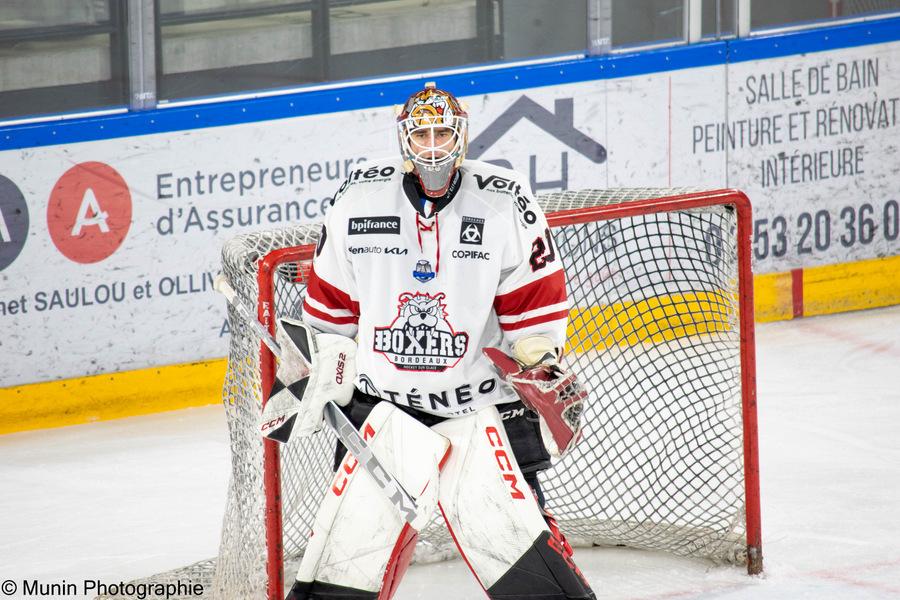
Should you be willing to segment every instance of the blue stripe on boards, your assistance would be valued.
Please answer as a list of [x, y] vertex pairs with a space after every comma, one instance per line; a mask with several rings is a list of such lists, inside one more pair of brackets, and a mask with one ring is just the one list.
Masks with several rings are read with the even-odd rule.
[[749, 38], [730, 40], [728, 62], [733, 63], [847, 48], [890, 42], [900, 40], [900, 17], [824, 27], [786, 33], [756, 36]]

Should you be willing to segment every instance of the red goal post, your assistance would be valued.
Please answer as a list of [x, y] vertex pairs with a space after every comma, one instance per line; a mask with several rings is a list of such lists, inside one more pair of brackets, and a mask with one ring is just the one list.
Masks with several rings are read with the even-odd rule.
[[[735, 248], [737, 265], [740, 355], [741, 407], [743, 431], [746, 550], [747, 572], [751, 575], [761, 574], [763, 569], [760, 502], [757, 403], [752, 256], [752, 209], [749, 198], [742, 192], [733, 188], [709, 191], [698, 191], [616, 202], [590, 207], [562, 208], [548, 214], [548, 223], [554, 228], [591, 222], [625, 218], [648, 214], [690, 210], [718, 206], [730, 206], [736, 215]], [[634, 195], [631, 190], [622, 190], [628, 195]]]
[[[759, 496], [753, 317], [753, 295], [750, 253], [750, 204], [746, 196], [733, 190], [721, 190], [710, 192], [697, 192], [586, 206], [583, 200], [563, 194], [541, 197], [550, 226], [555, 230], [584, 224], [715, 207], [731, 207], [736, 216], [735, 242], [737, 274], [740, 376], [745, 509], [746, 557], [748, 573], [758, 573], [762, 571]], [[266, 520], [269, 593], [270, 598], [280, 598], [283, 592], [284, 572], [282, 557], [284, 556], [280, 456], [275, 442], [266, 442], [265, 459]], [[297, 279], [303, 281], [302, 265], [311, 260], [314, 249], [313, 244], [273, 250], [260, 260], [258, 274], [259, 304], [259, 319], [274, 333], [274, 316], [278, 311], [276, 280], [279, 268], [287, 264], [297, 265]], [[274, 360], [267, 348], [261, 346], [262, 389], [269, 389], [274, 375]], [[688, 333], [697, 333], [696, 327], [681, 319], [676, 328], [695, 328]], [[667, 335], [681, 335], [677, 331]]]

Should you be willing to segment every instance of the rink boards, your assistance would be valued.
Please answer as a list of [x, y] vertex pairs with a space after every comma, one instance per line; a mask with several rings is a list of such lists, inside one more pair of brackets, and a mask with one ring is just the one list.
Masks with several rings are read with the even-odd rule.
[[[390, 100], [403, 97], [421, 81], [403, 80], [103, 117], [17, 126], [0, 131], [0, 271], [0, 317], [6, 337], [0, 359], [0, 432], [66, 424], [218, 401], [228, 332], [223, 303], [211, 289], [222, 241], [240, 232], [320, 220], [341, 180], [374, 158], [395, 153]], [[900, 182], [896, 122], [900, 89], [900, 18], [774, 36], [454, 74], [439, 79], [467, 100], [473, 117], [470, 157], [506, 163], [528, 175], [536, 191], [636, 185], [730, 187], [743, 189], [754, 204], [753, 248], [757, 283], [757, 313], [767, 320], [900, 302], [897, 262], [900, 251]], [[352, 131], [354, 145], [341, 142]], [[26, 399], [37, 411], [22, 410]]]

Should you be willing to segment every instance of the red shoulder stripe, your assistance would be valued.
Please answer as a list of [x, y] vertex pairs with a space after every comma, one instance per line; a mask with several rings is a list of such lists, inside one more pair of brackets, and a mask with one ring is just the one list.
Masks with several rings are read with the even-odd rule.
[[563, 310], [511, 323], [500, 323], [501, 330], [508, 331], [515, 330], [535, 325], [567, 318], [569, 313], [569, 310]]
[[323, 321], [337, 325], [358, 324], [358, 317], [354, 316], [340, 317], [335, 317], [317, 309], [311, 306], [308, 302], [304, 301], [303, 306], [303, 310], [304, 314], [308, 314]]
[[523, 286], [506, 294], [496, 296], [494, 300], [494, 307], [498, 316], [515, 316], [530, 311], [566, 301], [567, 296], [564, 271], [561, 269], [553, 273]]
[[319, 277], [315, 270], [315, 264], [313, 264], [309, 274], [309, 278], [307, 286], [307, 293], [319, 303], [328, 308], [336, 310], [346, 310], [351, 312], [358, 317], [359, 313], [359, 303], [352, 300], [350, 295], [336, 287]]

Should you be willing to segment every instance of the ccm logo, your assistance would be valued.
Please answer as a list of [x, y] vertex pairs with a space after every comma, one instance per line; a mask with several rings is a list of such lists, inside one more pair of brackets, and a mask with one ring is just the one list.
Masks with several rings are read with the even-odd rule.
[[[350, 477], [354, 472], [359, 464], [356, 458], [348, 452], [339, 468], [331, 489], [336, 496], [342, 495], [346, 488]], [[366, 423], [363, 428], [362, 435], [363, 439], [367, 441], [374, 437], [375, 431], [370, 424]]]
[[524, 416], [525, 414], [525, 408], [520, 408], [518, 409], [513, 409], [506, 411], [500, 413], [501, 420], [507, 420], [515, 417]]
[[498, 431], [495, 427], [491, 426], [485, 430], [489, 443], [495, 450], [495, 458], [502, 473], [502, 478], [509, 484], [511, 497], [514, 499], [525, 499], [524, 493], [518, 489], [518, 479], [513, 468], [512, 462], [503, 446], [502, 438]]
[[335, 381], [338, 385], [343, 383], [343, 377], [345, 366], [346, 357], [345, 353], [339, 353], [336, 368]]
[[280, 425], [284, 423], [286, 419], [286, 416], [281, 416], [276, 419], [270, 421], [266, 423], [261, 427], [261, 431], [264, 432], [272, 428]]

